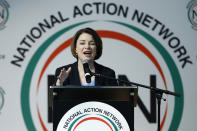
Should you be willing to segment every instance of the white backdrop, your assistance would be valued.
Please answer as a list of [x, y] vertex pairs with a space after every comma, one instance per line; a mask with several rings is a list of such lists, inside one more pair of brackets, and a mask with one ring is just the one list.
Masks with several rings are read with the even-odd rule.
[[[97, 62], [114, 69], [117, 77], [123, 74], [131, 81], [147, 85], [150, 85], [150, 75], [156, 75], [156, 88], [167, 89], [181, 94], [180, 98], [164, 94], [163, 97], [167, 99], [166, 103], [162, 100], [161, 113], [162, 130], [178, 130], [182, 131], [189, 130], [195, 130], [195, 125], [197, 109], [195, 102], [197, 65], [196, 45], [197, 27], [197, 1], [184, 0], [186, 1], [170, 0], [161, 1], [155, 0], [141, 0], [103, 1], [105, 0], [95, 1], [86, 0], [80, 1], [74, 0], [70, 1], [62, 0], [57, 1], [51, 0], [20, 0], [16, 1], [12, 0], [0, 0], [0, 101], [0, 130], [52, 130], [52, 124], [48, 122], [47, 101], [47, 76], [53, 74], [57, 67], [71, 63], [75, 61], [71, 54], [69, 44], [68, 46], [64, 43], [72, 37], [77, 30], [86, 27], [90, 27], [98, 31], [102, 38], [104, 44], [103, 55]], [[157, 120], [151, 123], [146, 118], [140, 107], [138, 105], [135, 109], [135, 129], [140, 131], [151, 130], [157, 130]], [[139, 95], [149, 113], [150, 111], [150, 94], [147, 89], [139, 88]]]

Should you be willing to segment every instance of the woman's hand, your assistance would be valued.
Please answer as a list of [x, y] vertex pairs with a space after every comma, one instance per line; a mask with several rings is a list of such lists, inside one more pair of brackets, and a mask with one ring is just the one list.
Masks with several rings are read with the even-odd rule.
[[58, 77], [56, 78], [58, 78], [56, 82], [56, 86], [62, 86], [64, 81], [68, 78], [69, 74], [71, 71], [71, 67], [69, 67], [68, 70], [65, 70], [65, 68], [62, 69]]

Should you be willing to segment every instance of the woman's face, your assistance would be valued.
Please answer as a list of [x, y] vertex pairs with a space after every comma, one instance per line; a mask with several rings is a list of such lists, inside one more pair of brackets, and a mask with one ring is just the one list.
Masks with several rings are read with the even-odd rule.
[[78, 58], [78, 59], [82, 61], [86, 59], [90, 61], [93, 61], [96, 55], [96, 45], [94, 40], [92, 36], [93, 35], [91, 35], [87, 33], [82, 33], [79, 37], [76, 44], [76, 51]]

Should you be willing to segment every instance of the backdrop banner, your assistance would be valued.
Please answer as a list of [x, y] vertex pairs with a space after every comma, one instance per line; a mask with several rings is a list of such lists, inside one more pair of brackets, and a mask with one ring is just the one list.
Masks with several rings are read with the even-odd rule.
[[[196, 101], [197, 83], [197, 55], [196, 51], [197, 47], [197, 0], [186, 0], [182, 1], [176, 0], [167, 0], [163, 1], [153, 0], [106, 0], [74, 0], [70, 1], [66, 0], [60, 0], [56, 1], [52, 0], [0, 0], [0, 130], [4, 131], [15, 130], [25, 131], [28, 130], [52, 130], [53, 127], [51, 117], [48, 100], [48, 83], [50, 83], [50, 76], [53, 76], [56, 68], [77, 61], [72, 55], [70, 49], [70, 45], [71, 39], [77, 30], [87, 27], [90, 27], [96, 30], [103, 40], [103, 53], [101, 58], [96, 61], [115, 70], [117, 78], [123, 78], [127, 80], [145, 85], [149, 85], [181, 94], [181, 97], [175, 97], [170, 95], [162, 94], [166, 101], [161, 101], [161, 130], [166, 131], [166, 130], [173, 131], [178, 130], [182, 131], [191, 130], [195, 130], [197, 108]], [[151, 91], [145, 88], [139, 87], [139, 95], [138, 104], [135, 110], [134, 126], [136, 131], [153, 131], [157, 130], [157, 102], [155, 97]]]

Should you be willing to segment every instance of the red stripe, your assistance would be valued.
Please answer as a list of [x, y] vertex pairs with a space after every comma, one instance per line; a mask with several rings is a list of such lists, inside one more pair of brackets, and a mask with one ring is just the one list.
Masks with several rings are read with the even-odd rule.
[[[133, 46], [141, 51], [151, 60], [158, 70], [161, 76], [164, 83], [165, 89], [167, 89], [167, 86], [165, 78], [161, 68], [159, 64], [155, 58], [150, 51], [146, 49], [143, 45], [134, 39], [130, 37], [120, 33], [111, 31], [99, 30], [98, 33], [101, 37], [111, 38], [123, 41]], [[40, 82], [45, 71], [48, 66], [53, 59], [63, 50], [69, 46], [72, 40], [72, 38], [70, 38], [70, 39], [66, 41], [57, 48], [49, 57], [44, 65], [40, 74], [37, 86], [37, 93], [38, 93]], [[163, 124], [166, 118], [167, 111], [167, 107], [166, 106], [165, 115], [162, 121]], [[43, 128], [44, 131], [45, 127], [45, 125]], [[162, 128], [163, 126], [162, 124]]]
[[82, 123], [89, 120], [97, 120], [102, 122], [106, 124], [111, 130], [112, 131], [113, 131], [112, 127], [109, 125], [111, 124], [109, 124], [104, 120], [100, 118], [94, 117], [89, 117], [87, 118], [82, 120], [74, 127], [73, 131], [75, 131], [76, 128]]
[[167, 116], [168, 107], [168, 103], [165, 110], [165, 112], [162, 122], [160, 126], [160, 130], [162, 130], [163, 127]]
[[37, 104], [37, 111], [39, 119], [40, 122], [43, 129], [43, 131], [47, 131], [47, 128], [45, 126], [43, 121], [42, 120], [41, 115], [40, 117], [40, 112]]

